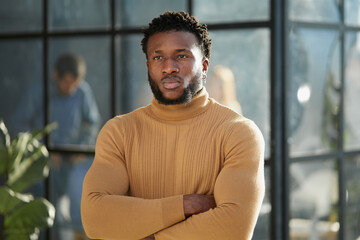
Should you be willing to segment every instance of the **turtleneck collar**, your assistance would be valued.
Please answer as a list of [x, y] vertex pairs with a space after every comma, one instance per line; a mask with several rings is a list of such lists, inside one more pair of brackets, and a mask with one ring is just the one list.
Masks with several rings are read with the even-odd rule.
[[192, 98], [191, 102], [183, 104], [169, 105], [160, 104], [154, 97], [150, 106], [151, 111], [159, 118], [163, 120], [178, 121], [189, 119], [201, 114], [207, 110], [210, 104], [209, 103], [208, 94], [204, 86], [196, 96]]

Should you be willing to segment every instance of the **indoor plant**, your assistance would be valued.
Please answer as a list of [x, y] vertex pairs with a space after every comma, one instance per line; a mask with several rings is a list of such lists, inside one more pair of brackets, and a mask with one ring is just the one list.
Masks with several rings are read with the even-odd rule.
[[10, 136], [4, 122], [0, 118], [0, 219], [1, 217], [0, 239], [14, 240], [31, 239], [38, 239], [40, 230], [53, 225], [55, 214], [55, 208], [50, 202], [43, 198], [34, 198], [32, 194], [23, 193], [28, 187], [48, 176], [49, 170], [49, 154], [45, 146], [39, 140], [46, 134], [54, 128], [55, 124], [49, 125], [40, 131], [34, 131], [33, 133], [27, 132], [20, 133], [16, 138], [11, 141]]

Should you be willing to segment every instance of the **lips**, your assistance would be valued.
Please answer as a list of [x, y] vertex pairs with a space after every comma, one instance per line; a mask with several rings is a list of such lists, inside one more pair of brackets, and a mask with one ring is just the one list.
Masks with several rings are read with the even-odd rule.
[[182, 81], [180, 77], [176, 76], [168, 76], [162, 79], [162, 84], [164, 88], [170, 90], [174, 89], [178, 87], [182, 84]]

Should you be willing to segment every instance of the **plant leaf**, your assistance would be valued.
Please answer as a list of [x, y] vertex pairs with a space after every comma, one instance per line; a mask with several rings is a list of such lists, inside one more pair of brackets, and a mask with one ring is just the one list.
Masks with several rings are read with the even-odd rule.
[[58, 123], [56, 122], [52, 122], [54, 123], [51, 123], [47, 125], [42, 129], [39, 130], [37, 129], [32, 132], [33, 137], [38, 140], [42, 139], [45, 135], [49, 134], [50, 132], [58, 127]]
[[29, 144], [32, 139], [32, 138], [31, 134], [27, 132], [24, 132], [19, 134], [17, 139], [14, 140], [9, 148], [10, 162], [9, 160], [8, 166], [8, 170], [9, 172], [17, 168], [21, 161], [23, 157], [23, 155], [27, 153], [28, 148]]
[[39, 146], [35, 151], [30, 157], [22, 161], [16, 169], [9, 173], [7, 184], [9, 187], [16, 191], [21, 192], [26, 189], [31, 185], [39, 181], [48, 176], [49, 172], [49, 168], [48, 153], [44, 146]]
[[10, 140], [10, 136], [3, 120], [4, 119], [0, 119], [0, 146], [2, 146], [9, 147], [11, 143]]
[[3, 186], [4, 187], [0, 187], [0, 213], [3, 214], [9, 213], [12, 210], [18, 205], [22, 203], [26, 203], [29, 202], [34, 199], [32, 195], [30, 194], [23, 194], [15, 192], [11, 189], [7, 187]]
[[38, 228], [36, 228], [31, 230], [25, 229], [14, 229], [8, 232], [6, 236], [6, 240], [38, 240], [40, 231]]
[[3, 146], [0, 146], [0, 174], [5, 174], [7, 172], [9, 159], [9, 155], [7, 147]]
[[53, 205], [47, 200], [42, 198], [38, 198], [23, 205], [15, 210], [5, 218], [5, 223], [4, 221], [5, 229], [5, 234], [12, 234], [22, 232], [27, 232], [31, 235], [33, 233], [35, 228], [42, 229], [46, 227], [50, 227], [53, 225], [55, 216], [55, 209]]
[[9, 156], [8, 149], [9, 148], [11, 143], [10, 140], [10, 136], [6, 127], [3, 120], [1, 118], [0, 121], [0, 174], [2, 174], [6, 173], [8, 165], [9, 160]]

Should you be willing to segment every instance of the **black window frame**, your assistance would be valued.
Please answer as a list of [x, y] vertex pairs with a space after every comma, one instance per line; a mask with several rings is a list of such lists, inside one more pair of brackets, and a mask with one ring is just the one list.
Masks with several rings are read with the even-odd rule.
[[[360, 26], [347, 26], [344, 21], [344, 0], [339, 0], [340, 18], [339, 23], [315, 23], [291, 21], [288, 16], [288, 1], [276, 0], [270, 0], [269, 19], [258, 21], [243, 21], [224, 23], [212, 23], [207, 25], [210, 31], [223, 30], [266, 28], [270, 33], [270, 110], [270, 147], [270, 157], [265, 160], [265, 165], [270, 171], [270, 179], [265, 179], [270, 182], [271, 193], [270, 197], [272, 208], [270, 218], [270, 234], [269, 239], [289, 239], [289, 230], [288, 223], [290, 219], [289, 212], [289, 168], [292, 163], [305, 162], [311, 160], [322, 160], [333, 158], [337, 160], [339, 172], [339, 215], [340, 229], [338, 235], [338, 239], [345, 239], [345, 224], [346, 196], [344, 169], [344, 162], [346, 158], [360, 156], [360, 150], [346, 151], [343, 146], [344, 122], [344, 91], [341, 87], [339, 134], [339, 149], [329, 153], [297, 157], [291, 157], [289, 153], [288, 138], [288, 107], [287, 103], [288, 65], [288, 35], [290, 26], [337, 30], [339, 32], [341, 48], [341, 83], [344, 84], [344, 35], [350, 31], [360, 31]], [[98, 36], [109, 36], [111, 40], [110, 54], [111, 84], [110, 103], [111, 116], [117, 115], [116, 90], [121, 84], [121, 112], [128, 112], [130, 97], [127, 90], [129, 83], [126, 77], [121, 77], [121, 82], [117, 82], [115, 41], [117, 36], [122, 36], [130, 34], [141, 34], [141, 27], [117, 27], [115, 18], [116, 0], [110, 0], [111, 23], [109, 29], [79, 30], [50, 30], [48, 24], [48, 0], [42, 0], [43, 12], [43, 31], [33, 32], [0, 33], [0, 40], [23, 39], [41, 39], [43, 47], [43, 83], [44, 89], [48, 89], [48, 78], [49, 74], [48, 57], [49, 42], [50, 38], [81, 36], [87, 37]], [[81, 147], [67, 148], [49, 146], [49, 140], [46, 136], [45, 141], [50, 153], [79, 153], [93, 155], [95, 151], [93, 147], [85, 149]], [[48, 109], [48, 92], [44, 90], [44, 122], [49, 124]], [[187, 0], [187, 10], [191, 15], [193, 12], [193, 0]], [[49, 182], [46, 180], [47, 198], [49, 191]], [[47, 231], [47, 239], [50, 239], [49, 231]]]

